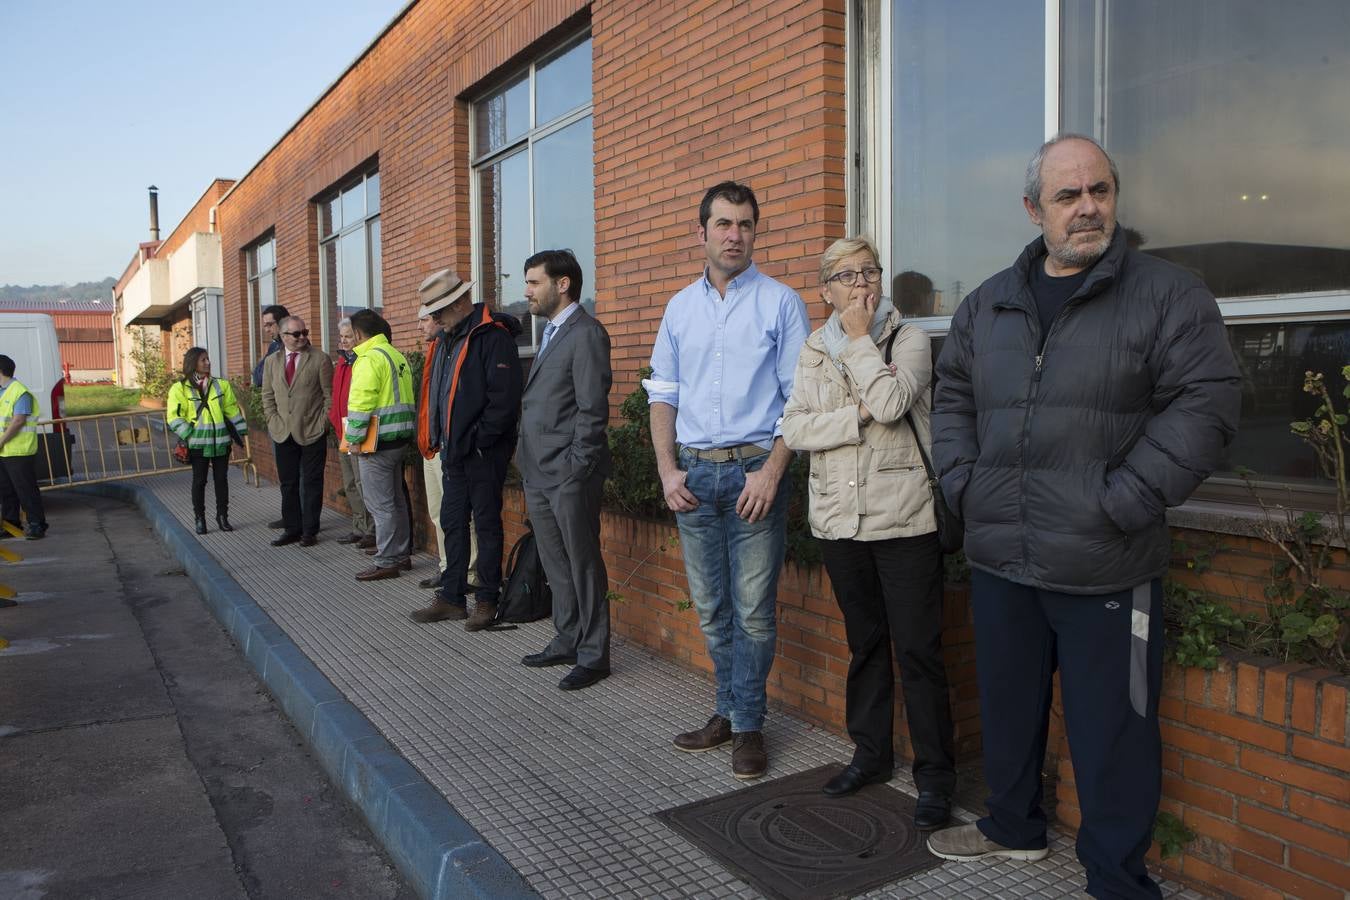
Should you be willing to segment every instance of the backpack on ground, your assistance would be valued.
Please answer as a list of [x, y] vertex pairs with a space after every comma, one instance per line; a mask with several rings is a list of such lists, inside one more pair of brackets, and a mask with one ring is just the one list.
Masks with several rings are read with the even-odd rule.
[[525, 534], [517, 540], [511, 550], [507, 561], [505, 582], [497, 607], [497, 612], [490, 629], [502, 630], [513, 626], [505, 623], [526, 623], [549, 617], [552, 611], [552, 596], [537, 548], [535, 535], [527, 519]]

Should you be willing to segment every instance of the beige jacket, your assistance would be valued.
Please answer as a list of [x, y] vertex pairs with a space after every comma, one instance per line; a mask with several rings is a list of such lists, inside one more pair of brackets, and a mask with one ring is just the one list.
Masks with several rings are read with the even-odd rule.
[[[829, 358], [819, 328], [808, 338], [798, 359], [792, 392], [785, 409], [781, 434], [790, 449], [810, 452], [809, 521], [813, 534], [822, 539], [878, 540], [921, 535], [937, 530], [924, 464], [904, 414], [911, 409], [926, 451], [930, 448], [931, 376], [930, 338], [920, 327], [902, 323], [898, 312], [892, 312], [877, 346], [868, 338], [853, 339], [840, 357], [844, 372]], [[892, 350], [893, 373], [883, 361], [884, 343], [894, 329], [900, 328]], [[866, 424], [859, 422], [858, 403], [863, 401], [874, 418]]]
[[298, 355], [292, 384], [288, 385], [285, 378], [285, 361], [287, 353], [284, 348], [267, 356], [264, 363], [262, 382], [262, 399], [268, 431], [272, 440], [279, 443], [292, 437], [298, 445], [308, 445], [325, 437], [328, 424], [327, 414], [332, 399], [333, 363], [327, 354], [311, 346]]

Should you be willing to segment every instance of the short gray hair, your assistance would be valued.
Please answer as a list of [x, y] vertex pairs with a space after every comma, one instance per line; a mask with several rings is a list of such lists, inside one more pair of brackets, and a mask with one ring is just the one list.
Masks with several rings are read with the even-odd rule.
[[880, 257], [875, 246], [867, 236], [858, 236], [851, 238], [845, 238], [835, 241], [823, 254], [820, 261], [820, 280], [822, 284], [826, 283], [830, 276], [834, 274], [834, 269], [843, 259], [862, 251], [867, 251], [878, 265]]
[[1062, 142], [1074, 140], [1087, 142], [1097, 148], [1107, 160], [1117, 195], [1120, 190], [1120, 179], [1117, 165], [1099, 141], [1090, 136], [1071, 132], [1060, 132], [1040, 146], [1027, 165], [1024, 183], [1024, 197], [1031, 202], [1036, 209], [1040, 209], [1040, 198], [1043, 187], [1041, 171], [1045, 155], [1054, 146]]
[[351, 317], [342, 317], [338, 322], [336, 326], [339, 332], [345, 326], [349, 329], [351, 329]]

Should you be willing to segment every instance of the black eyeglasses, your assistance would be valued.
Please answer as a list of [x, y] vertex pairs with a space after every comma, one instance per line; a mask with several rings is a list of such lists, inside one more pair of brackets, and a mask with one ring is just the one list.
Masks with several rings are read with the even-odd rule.
[[858, 282], [858, 277], [861, 276], [865, 282], [870, 284], [879, 282], [882, 274], [883, 269], [876, 267], [867, 267], [860, 271], [844, 270], [834, 274], [827, 279], [827, 283], [837, 281], [846, 286], [855, 286]]
[[307, 330], [298, 330], [300, 331], [283, 332], [283, 334], [296, 338], [307, 338], [310, 332]]

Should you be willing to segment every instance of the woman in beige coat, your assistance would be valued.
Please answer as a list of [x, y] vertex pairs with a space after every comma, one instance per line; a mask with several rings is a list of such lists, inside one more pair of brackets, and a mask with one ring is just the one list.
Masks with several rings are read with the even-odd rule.
[[846, 689], [846, 724], [856, 747], [851, 764], [822, 788], [827, 795], [844, 795], [892, 777], [894, 685], [891, 643], [898, 661], [914, 759], [913, 776], [919, 791], [914, 824], [925, 831], [946, 825], [955, 781], [953, 730], [941, 644], [942, 614], [942, 559], [926, 474], [917, 440], [929, 444], [931, 353], [927, 333], [904, 322], [889, 300], [880, 296], [881, 272], [874, 247], [867, 239], [838, 240], [821, 257], [821, 297], [832, 310], [826, 323], [808, 338], [799, 357], [792, 392], [784, 413], [782, 435], [791, 449], [810, 452], [809, 519], [842, 612], [851, 656]]

